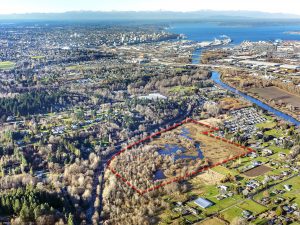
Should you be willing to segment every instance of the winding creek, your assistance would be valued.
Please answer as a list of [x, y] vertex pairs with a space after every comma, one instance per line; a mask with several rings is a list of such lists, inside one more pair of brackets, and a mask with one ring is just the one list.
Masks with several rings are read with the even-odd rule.
[[296, 125], [296, 126], [300, 126], [300, 121], [297, 120], [291, 116], [280, 111], [266, 104], [261, 101], [246, 94], [226, 84], [221, 81], [220, 75], [218, 72], [214, 71], [212, 73], [211, 79], [218, 85], [227, 90], [231, 92], [239, 95], [245, 99], [253, 103], [263, 109], [277, 116], [282, 119], [292, 123]]
[[[222, 82], [221, 77], [219, 73], [215, 71], [212, 71], [212, 75], [211, 78], [214, 82], [214, 83], [227, 90], [238, 95], [239, 95], [248, 101], [271, 113], [284, 120], [292, 123], [296, 125], [296, 126], [300, 126], [300, 121], [289, 115], [266, 104], [261, 101], [242, 92]], [[198, 64], [200, 63], [201, 55], [201, 49], [196, 49], [192, 57], [192, 64]]]

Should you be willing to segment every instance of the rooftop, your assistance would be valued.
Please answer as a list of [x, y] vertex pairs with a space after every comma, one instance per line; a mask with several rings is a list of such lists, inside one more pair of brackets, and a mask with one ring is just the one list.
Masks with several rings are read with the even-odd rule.
[[209, 207], [213, 205], [214, 203], [206, 199], [202, 198], [199, 198], [194, 201], [198, 206], [200, 206], [201, 208], [205, 208], [204, 209]]

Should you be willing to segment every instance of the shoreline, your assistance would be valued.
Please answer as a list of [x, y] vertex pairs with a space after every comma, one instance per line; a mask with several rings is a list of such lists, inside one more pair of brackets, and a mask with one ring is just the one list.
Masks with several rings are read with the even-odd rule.
[[286, 31], [288, 32], [284, 32], [284, 34], [295, 35], [300, 35], [300, 31]]

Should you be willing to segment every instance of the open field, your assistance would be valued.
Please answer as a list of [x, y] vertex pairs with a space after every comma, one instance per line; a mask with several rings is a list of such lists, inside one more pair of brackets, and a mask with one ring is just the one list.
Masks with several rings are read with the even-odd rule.
[[190, 130], [191, 134], [191, 137], [196, 141], [198, 141], [203, 144], [204, 147], [202, 149], [204, 157], [213, 163], [221, 162], [225, 159], [227, 159], [245, 152], [245, 150], [240, 147], [231, 144], [220, 140], [217, 140], [214, 138], [203, 134], [196, 129], [192, 127]]
[[255, 125], [259, 128], [266, 129], [272, 129], [276, 127], [277, 123], [272, 121], [268, 121], [266, 122]]
[[234, 220], [235, 218], [240, 217], [241, 217], [241, 215], [243, 211], [241, 208], [235, 206], [233, 207], [232, 207], [221, 213], [221, 214], [226, 221], [230, 222]]
[[249, 102], [243, 101], [239, 99], [235, 98], [228, 97], [220, 99], [220, 107], [225, 110], [237, 110], [246, 107], [251, 106], [251, 104]]
[[295, 95], [285, 91], [279, 88], [272, 86], [273, 87], [259, 88], [255, 88], [250, 90], [250, 92], [254, 93], [261, 97], [262, 98], [269, 100], [282, 101], [282, 103], [289, 104], [290, 104], [300, 110], [300, 96]]
[[218, 191], [217, 194], [215, 196], [207, 197], [207, 199], [215, 203], [216, 204], [206, 209], [205, 208], [205, 212], [209, 214], [213, 214], [223, 210], [227, 208], [233, 207], [234, 205], [240, 201], [242, 201], [242, 198], [240, 196], [236, 195], [234, 197], [222, 199], [223, 200], [217, 200]]
[[208, 170], [207, 172], [203, 173], [202, 173], [198, 175], [194, 178], [191, 181], [192, 184], [196, 185], [198, 183], [204, 183], [206, 185], [215, 185], [220, 184], [220, 181], [225, 177], [224, 175], [219, 173], [212, 170]]
[[15, 65], [15, 63], [8, 61], [3, 61], [5, 62], [0, 62], [0, 70], [12, 69]]
[[262, 166], [259, 166], [245, 172], [244, 175], [248, 176], [249, 177], [254, 177], [262, 175], [272, 170], [273, 169], [264, 165], [260, 165]]
[[284, 135], [284, 133], [282, 129], [272, 129], [270, 130], [265, 132], [264, 134], [270, 136], [270, 135], [278, 138], [279, 137], [285, 136]]
[[257, 215], [266, 211], [267, 209], [267, 207], [261, 205], [249, 199], [248, 199], [243, 202], [237, 205], [240, 208], [244, 210], [246, 210], [250, 211], [255, 215]]
[[208, 124], [214, 127], [218, 127], [218, 125], [222, 123], [222, 119], [211, 117], [210, 118], [204, 119], [199, 122], [202, 122], [204, 124]]
[[229, 169], [223, 166], [218, 166], [211, 169], [216, 172], [225, 176], [229, 174], [235, 175], [233, 176], [240, 174], [236, 171], [231, 169]]
[[194, 86], [187, 87], [181, 86], [176, 86], [172, 88], [168, 91], [171, 93], [185, 93], [187, 94], [192, 93], [193, 93], [198, 89]]

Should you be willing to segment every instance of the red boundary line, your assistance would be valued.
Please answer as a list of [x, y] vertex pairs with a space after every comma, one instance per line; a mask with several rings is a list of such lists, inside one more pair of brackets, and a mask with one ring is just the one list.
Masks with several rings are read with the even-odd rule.
[[[180, 122], [168, 127], [168, 128], [162, 130], [154, 133], [148, 136], [129, 145], [122, 149], [114, 155], [111, 158], [107, 163], [107, 166], [109, 169], [115, 176], [141, 195], [145, 194], [156, 189], [158, 189], [164, 186], [187, 178], [212, 168], [226, 163], [244, 156], [252, 152], [256, 152], [251, 148], [247, 147], [218, 136], [213, 135], [212, 132], [220, 130], [219, 128], [213, 127], [207, 124], [201, 123], [203, 122], [196, 121], [190, 118], [188, 118]], [[133, 185], [126, 179], [122, 176], [114, 169], [110, 167], [111, 161], [119, 155], [127, 150], [144, 142], [152, 138], [174, 129], [182, 125], [190, 122], [196, 124], [210, 128], [210, 130], [202, 132], [202, 134], [209, 136], [230, 144], [247, 150], [247, 152], [237, 155], [214, 164], [209, 166], [204, 166], [199, 170], [188, 173], [184, 176], [176, 177], [171, 180], [152, 187], [145, 190], [139, 189]]]

